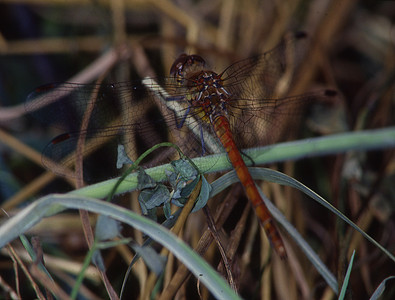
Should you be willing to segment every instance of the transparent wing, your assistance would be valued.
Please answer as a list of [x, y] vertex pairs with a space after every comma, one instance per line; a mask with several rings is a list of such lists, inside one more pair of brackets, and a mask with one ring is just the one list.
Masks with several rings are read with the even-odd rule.
[[[75, 151], [82, 136], [86, 141], [81, 151], [85, 154], [91, 153], [101, 145], [112, 143], [112, 147], [116, 150], [116, 143], [124, 143], [127, 154], [133, 160], [157, 143], [171, 141], [178, 144], [180, 140], [184, 140], [184, 150], [191, 155], [201, 152], [200, 129], [199, 121], [193, 118], [188, 118], [187, 126], [180, 127], [181, 119], [187, 116], [187, 104], [181, 93], [179, 88], [170, 83], [163, 85], [174, 92], [170, 99], [166, 99], [157, 91], [158, 85], [154, 82], [142, 84], [139, 80], [133, 82], [96, 85], [83, 85], [72, 83], [49, 84], [38, 88], [28, 96], [25, 106], [27, 111], [43, 123], [50, 124], [69, 132], [53, 139], [45, 148], [43, 152], [43, 162], [46, 167], [61, 175], [65, 175], [64, 166], [71, 166], [76, 157]], [[172, 108], [177, 104], [177, 113]], [[84, 118], [88, 120], [83, 126]], [[191, 130], [196, 134], [190, 134]], [[178, 94], [178, 98], [173, 97]]]
[[[169, 141], [175, 143], [189, 156], [193, 156], [223, 151], [209, 124], [201, 121], [198, 109], [190, 108], [186, 88], [181, 88], [175, 83], [173, 78], [147, 78], [143, 80], [108, 84], [87, 84], [65, 83], [51, 84], [40, 87], [30, 94], [26, 102], [26, 110], [42, 122], [56, 126], [68, 132], [57, 137], [48, 144], [43, 153], [43, 164], [58, 174], [65, 175], [64, 166], [72, 165], [76, 158], [75, 150], [79, 148], [83, 155], [93, 152], [101, 145], [112, 143], [111, 149], [117, 149], [116, 144], [123, 143], [129, 157], [133, 160], [153, 146], [161, 142]], [[282, 92], [279, 88], [285, 79], [290, 86], [298, 60], [303, 56], [306, 40], [304, 35], [296, 35], [265, 54], [234, 63], [222, 72], [223, 85], [230, 96], [226, 101], [227, 111], [233, 134], [240, 147], [253, 147], [269, 144], [278, 140], [284, 130], [290, 131], [299, 120], [307, 105], [319, 101], [331, 99], [334, 95], [322, 90], [308, 94], [290, 97], [278, 97]], [[161, 150], [161, 155], [153, 156], [150, 160], [152, 164], [162, 161], [171, 154]], [[83, 147], [79, 146], [82, 138], [86, 141]], [[187, 82], [190, 87], [196, 82]]]

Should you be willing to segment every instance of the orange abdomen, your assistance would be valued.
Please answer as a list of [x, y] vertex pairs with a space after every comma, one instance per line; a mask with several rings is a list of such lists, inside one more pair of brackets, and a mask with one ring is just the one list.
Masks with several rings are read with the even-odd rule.
[[240, 181], [244, 188], [248, 199], [250, 200], [257, 215], [271, 243], [281, 258], [286, 258], [286, 251], [281, 237], [275, 225], [272, 217], [260, 195], [258, 190], [238, 149], [237, 148], [232, 135], [228, 119], [224, 116], [217, 116], [213, 122], [213, 124], [216, 134], [224, 147]]

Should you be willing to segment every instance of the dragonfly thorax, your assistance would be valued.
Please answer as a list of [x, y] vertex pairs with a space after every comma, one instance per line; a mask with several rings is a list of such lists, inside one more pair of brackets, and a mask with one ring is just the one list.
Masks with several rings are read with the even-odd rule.
[[205, 60], [198, 55], [191, 55], [181, 54], [175, 61], [170, 69], [170, 73], [174, 78], [180, 87], [186, 89], [186, 100], [188, 101], [191, 113], [198, 116], [207, 123], [212, 123], [219, 115], [227, 115], [227, 104], [230, 94], [223, 86], [223, 81], [220, 75], [212, 71], [205, 69]]
[[188, 75], [186, 88], [188, 89], [189, 101], [191, 105], [191, 108], [198, 112], [199, 116], [207, 122], [212, 122], [217, 117], [221, 115], [227, 115], [227, 103], [230, 97], [230, 93], [223, 87], [221, 76], [212, 71], [204, 70]]

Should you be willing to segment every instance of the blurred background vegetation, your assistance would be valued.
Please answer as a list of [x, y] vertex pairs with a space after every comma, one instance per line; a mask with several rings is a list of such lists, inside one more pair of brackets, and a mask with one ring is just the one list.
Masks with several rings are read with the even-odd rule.
[[[288, 1], [228, 0], [176, 1], [106, 0], [88, 1], [2, 0], [0, 4], [0, 205], [11, 215], [38, 196], [53, 192], [64, 192], [73, 189], [73, 184], [58, 178], [41, 166], [41, 149], [56, 135], [54, 129], [40, 124], [26, 115], [23, 104], [28, 94], [43, 83], [67, 81], [92, 82], [110, 70], [109, 76], [119, 77], [110, 72], [126, 67], [132, 80], [146, 76], [166, 76], [174, 59], [182, 52], [202, 54], [217, 72], [237, 60], [267, 51], [275, 46], [287, 33], [302, 30], [307, 32], [312, 40], [308, 63], [308, 77], [296, 89], [302, 93], [317, 87], [330, 87], [339, 91], [344, 101], [338, 107], [337, 113], [316, 112], [304, 122], [301, 138], [341, 132], [394, 126], [395, 116], [395, 1]], [[328, 200], [390, 251], [394, 252], [395, 245], [394, 214], [395, 192], [394, 188], [395, 170], [394, 150], [353, 152], [278, 164], [272, 166], [299, 180]], [[349, 298], [366, 299], [384, 278], [395, 273], [393, 262], [322, 208], [290, 189], [266, 184], [267, 193], [312, 246], [341, 283], [352, 250], [357, 249], [357, 257], [351, 278]], [[281, 261], [274, 255], [268, 258], [269, 248], [250, 210], [249, 219], [243, 221], [246, 227], [240, 242], [232, 247], [232, 270], [241, 296], [248, 299], [332, 299], [335, 295], [299, 251], [294, 249], [288, 261]], [[39, 236], [48, 259], [47, 264], [63, 287], [72, 286], [72, 275], [77, 273], [87, 248], [77, 214], [69, 213], [49, 219], [34, 228], [31, 234]], [[1, 298], [7, 298], [6, 285], [15, 289], [15, 278], [19, 279], [21, 295], [27, 299], [35, 295], [22, 271], [17, 276], [8, 252], [2, 249], [0, 254]], [[118, 291], [132, 254], [128, 249], [118, 247], [104, 252], [110, 284]], [[224, 241], [228, 241], [246, 203], [239, 184], [221, 194], [221, 200], [238, 194], [241, 199], [221, 231]], [[147, 268], [139, 263], [128, 282], [125, 299], [141, 298], [147, 286]], [[194, 248], [207, 220], [201, 212], [190, 216], [182, 237]], [[106, 292], [97, 275], [86, 280], [86, 290], [81, 291], [81, 299], [107, 298]], [[180, 290], [177, 298], [199, 298], [195, 279], [191, 279]], [[204, 256], [216, 269], [221, 259], [214, 245]], [[392, 299], [395, 295], [394, 283], [382, 299]], [[136, 202], [125, 200], [124, 204], [138, 210]], [[130, 232], [138, 242], [143, 238], [136, 232]], [[20, 245], [15, 243], [19, 256], [23, 257]], [[201, 286], [202, 299], [209, 296]], [[165, 283], [172, 274], [171, 270], [165, 276]]]

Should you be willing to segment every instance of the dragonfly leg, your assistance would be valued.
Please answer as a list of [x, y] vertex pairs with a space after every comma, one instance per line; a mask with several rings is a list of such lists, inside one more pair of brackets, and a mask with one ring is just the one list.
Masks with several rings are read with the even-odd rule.
[[182, 96], [168, 96], [170, 97], [166, 97], [166, 101], [180, 101], [184, 99], [186, 97]]
[[182, 128], [186, 119], [189, 114], [190, 110], [190, 107], [188, 107], [185, 113], [180, 122], [178, 122], [178, 120], [177, 115], [175, 119], [176, 121], [176, 125], [177, 129], [178, 129]]

